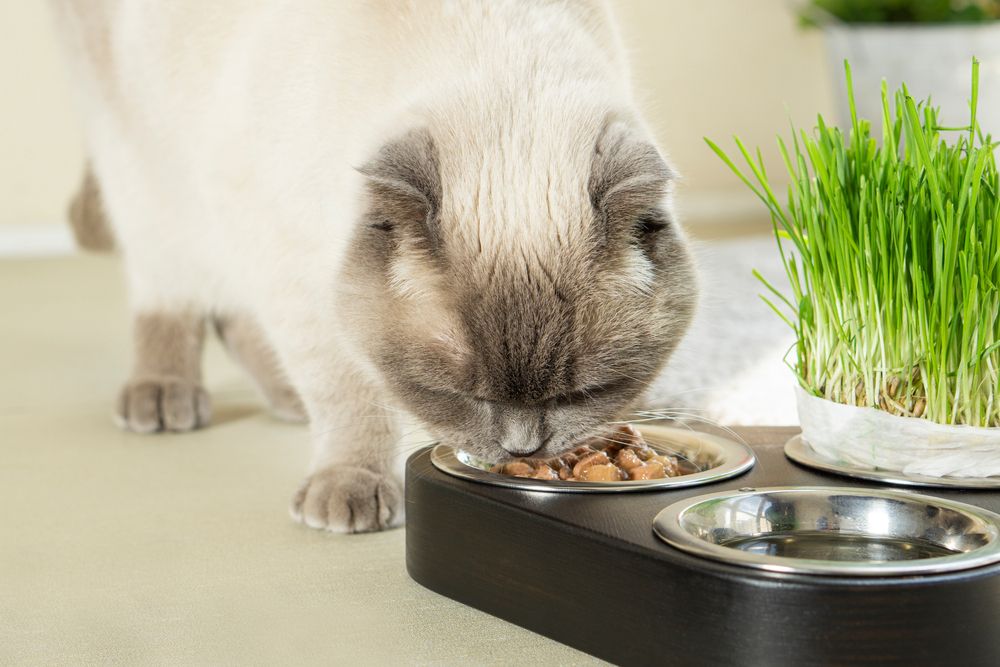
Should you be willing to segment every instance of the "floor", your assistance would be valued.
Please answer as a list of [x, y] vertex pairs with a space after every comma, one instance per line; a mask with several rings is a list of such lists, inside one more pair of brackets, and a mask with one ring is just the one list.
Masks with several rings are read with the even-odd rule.
[[121, 433], [112, 426], [109, 407], [127, 370], [129, 351], [126, 310], [117, 261], [104, 257], [67, 257], [50, 259], [0, 261], [0, 571], [0, 664], [90, 665], [143, 664], [594, 664], [586, 655], [422, 589], [407, 577], [404, 566], [404, 530], [352, 537], [327, 535], [292, 524], [285, 509], [308, 458], [304, 428], [271, 420], [239, 372], [216, 346], [208, 350], [206, 376], [214, 401], [215, 422], [211, 428], [193, 434], [144, 436]]

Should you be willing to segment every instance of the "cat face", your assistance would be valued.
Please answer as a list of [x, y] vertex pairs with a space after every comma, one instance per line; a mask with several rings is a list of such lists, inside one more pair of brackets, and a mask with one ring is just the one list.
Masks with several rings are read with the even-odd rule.
[[672, 173], [655, 148], [622, 122], [604, 122], [576, 146], [541, 154], [527, 152], [520, 168], [493, 160], [505, 148], [463, 141], [461, 151], [437, 140], [430, 130], [416, 130], [387, 145], [362, 171], [367, 180], [366, 209], [351, 246], [339, 304], [360, 347], [378, 371], [385, 386], [434, 436], [489, 460], [559, 453], [623, 414], [656, 375], [690, 323], [696, 294], [692, 262], [666, 202]]

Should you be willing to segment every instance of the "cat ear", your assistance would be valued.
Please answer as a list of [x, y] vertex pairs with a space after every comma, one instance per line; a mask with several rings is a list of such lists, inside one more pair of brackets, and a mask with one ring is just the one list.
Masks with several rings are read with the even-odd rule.
[[401, 225], [417, 225], [423, 230], [432, 246], [436, 245], [438, 234], [437, 220], [442, 196], [438, 155], [434, 140], [426, 129], [415, 129], [384, 145], [374, 158], [360, 168], [359, 172], [367, 178], [367, 189], [370, 199], [369, 214], [369, 226], [382, 231], [389, 231]]
[[671, 188], [676, 175], [653, 144], [641, 136], [625, 122], [617, 120], [606, 122], [595, 144], [590, 178], [588, 184], [591, 202], [597, 216], [600, 238], [606, 240], [617, 232], [635, 232], [641, 235], [652, 234], [666, 226], [669, 218], [662, 205]]

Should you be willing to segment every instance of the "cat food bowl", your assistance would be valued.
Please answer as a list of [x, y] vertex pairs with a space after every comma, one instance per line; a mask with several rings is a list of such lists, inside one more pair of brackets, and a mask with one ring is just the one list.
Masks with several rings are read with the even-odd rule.
[[723, 492], [690, 498], [667, 507], [654, 518], [654, 533], [670, 545], [694, 555], [743, 566], [776, 572], [850, 576], [892, 576], [952, 572], [1000, 561], [1000, 515], [975, 506], [911, 492], [844, 487], [775, 487], [752, 490]]
[[676, 458], [679, 467], [684, 474], [655, 479], [612, 481], [580, 481], [546, 480], [506, 475], [490, 471], [491, 463], [480, 461], [466, 452], [441, 444], [434, 447], [431, 453], [431, 463], [444, 473], [467, 480], [509, 488], [533, 491], [577, 493], [611, 493], [671, 489], [711, 483], [738, 475], [750, 469], [756, 460], [752, 450], [744, 444], [719, 436], [659, 425], [641, 424], [639, 428], [647, 445], [656, 452]]

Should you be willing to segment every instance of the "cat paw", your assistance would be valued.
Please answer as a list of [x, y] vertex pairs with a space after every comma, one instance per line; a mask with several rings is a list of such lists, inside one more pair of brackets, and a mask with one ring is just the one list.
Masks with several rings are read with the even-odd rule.
[[333, 465], [317, 472], [306, 479], [293, 498], [291, 512], [293, 519], [310, 527], [338, 533], [354, 533], [379, 531], [402, 524], [403, 520], [402, 494], [396, 481], [386, 475], [379, 474], [363, 468], [346, 465]]
[[210, 418], [210, 404], [208, 395], [200, 385], [178, 378], [141, 379], [130, 380], [123, 388], [120, 394], [115, 415], [117, 424], [123, 429], [139, 433], [150, 433], [162, 431], [181, 432], [188, 431], [208, 425]]

